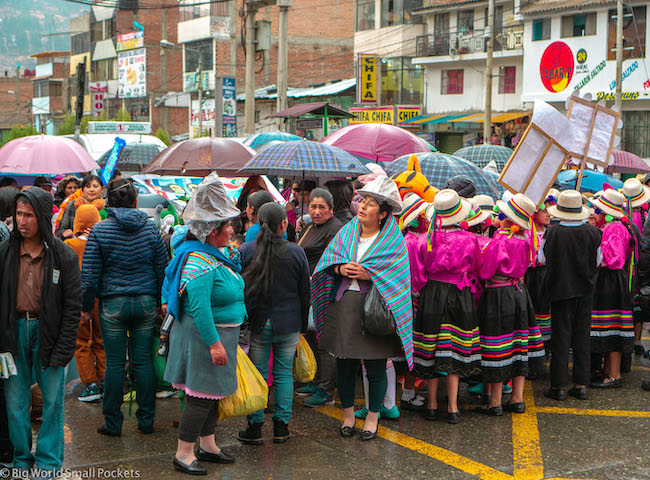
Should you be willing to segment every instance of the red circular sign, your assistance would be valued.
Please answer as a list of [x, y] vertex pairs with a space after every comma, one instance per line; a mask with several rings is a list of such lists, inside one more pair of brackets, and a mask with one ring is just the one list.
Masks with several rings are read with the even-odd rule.
[[540, 74], [543, 85], [549, 91], [555, 93], [560, 92], [567, 88], [572, 78], [574, 71], [574, 59], [573, 54], [569, 46], [563, 42], [557, 41], [549, 45], [543, 53], [540, 63]]

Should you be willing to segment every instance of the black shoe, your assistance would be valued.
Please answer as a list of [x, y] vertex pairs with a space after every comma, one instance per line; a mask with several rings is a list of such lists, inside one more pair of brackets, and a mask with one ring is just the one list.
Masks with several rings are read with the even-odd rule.
[[285, 422], [278, 420], [274, 420], [274, 443], [284, 443], [290, 438], [290, 434], [288, 428], [288, 424], [284, 423]]
[[476, 412], [484, 415], [493, 416], [503, 416], [503, 406], [501, 405], [496, 405], [496, 406], [485, 408], [479, 407], [475, 408]]
[[107, 429], [105, 424], [102, 424], [97, 430], [98, 433], [104, 435], [114, 437], [119, 437], [121, 436], [121, 432], [112, 432]]
[[196, 456], [198, 460], [222, 464], [230, 464], [235, 463], [235, 457], [221, 450], [220, 453], [216, 454], [208, 452], [199, 447]]
[[458, 410], [458, 412], [448, 412], [447, 417], [447, 422], [450, 424], [459, 424], [461, 419], [461, 414]]
[[157, 352], [157, 356], [165, 358], [168, 357], [169, 347], [169, 337], [165, 337], [160, 339], [159, 346]]
[[207, 468], [202, 465], [196, 459], [189, 465], [179, 461], [174, 456], [173, 463], [175, 470], [188, 474], [193, 475], [207, 475], [208, 471]]
[[623, 385], [622, 378], [616, 379], [611, 378], [613, 377], [605, 377], [599, 382], [592, 383], [591, 386], [593, 388], [621, 388]]
[[635, 345], [634, 346], [634, 354], [638, 356], [640, 356], [644, 354], [645, 350], [643, 345], [637, 345], [639, 344]]
[[341, 426], [340, 431], [340, 433], [341, 437], [346, 438], [350, 438], [355, 435], [356, 431], [355, 427], [353, 425], [352, 427], [348, 426]]
[[650, 379], [643, 379], [641, 387], [643, 390], [650, 391]]
[[579, 387], [573, 386], [568, 392], [568, 394], [580, 400], [588, 400], [588, 398], [587, 387]]
[[12, 447], [5, 450], [0, 451], [0, 464], [5, 464], [7, 465], [13, 463], [13, 459], [14, 455], [13, 447]]
[[149, 427], [144, 427], [139, 424], [138, 423], [138, 428], [142, 434], [152, 434], [154, 433], [154, 429], [153, 426]]
[[545, 392], [544, 391], [544, 396], [558, 401], [564, 401], [566, 398], [566, 394], [563, 388], [550, 388], [550, 389]]
[[426, 409], [425, 412], [425, 419], [430, 421], [434, 421], [442, 419], [441, 418], [441, 413], [436, 409]]
[[515, 403], [511, 403], [503, 405], [503, 410], [518, 414], [525, 413], [525, 402], [517, 402]]
[[378, 427], [377, 428], [375, 431], [376, 432], [371, 432], [368, 430], [363, 430], [361, 439], [364, 441], [372, 440], [373, 439], [377, 437]]
[[246, 444], [253, 445], [263, 445], [262, 433], [261, 431], [263, 423], [249, 423], [247, 429], [243, 431], [240, 431], [237, 438], [242, 442]]

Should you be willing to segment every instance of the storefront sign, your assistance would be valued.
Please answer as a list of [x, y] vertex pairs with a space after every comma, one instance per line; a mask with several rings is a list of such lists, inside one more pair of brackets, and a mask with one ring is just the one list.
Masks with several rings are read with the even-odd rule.
[[[202, 112], [203, 110], [202, 126], [203, 128], [215, 126], [215, 108], [214, 110], [215, 103], [214, 99], [203, 99], [203, 105]], [[199, 110], [199, 105], [198, 100], [192, 100], [191, 121], [191, 126], [198, 126]]]
[[119, 92], [118, 93], [119, 98], [130, 98], [143, 97], [147, 95], [146, 88], [146, 48], [128, 51], [118, 53]]
[[107, 82], [91, 82], [89, 85], [89, 90], [91, 98], [92, 108], [92, 113], [94, 119], [100, 116], [104, 109], [104, 99], [108, 89]]
[[237, 124], [236, 120], [237, 116], [236, 88], [235, 77], [221, 77], [222, 82], [221, 83], [222, 87], [221, 92], [222, 107], [221, 124], [222, 137], [237, 137]]
[[[636, 100], [640, 98], [645, 99], [649, 98], [650, 96], [648, 93], [642, 92], [622, 92], [622, 100]], [[615, 101], [616, 97], [616, 93], [604, 92], [596, 92], [596, 101], [604, 100], [607, 101]]]
[[144, 47], [144, 31], [138, 31], [125, 34], [117, 35], [117, 52], [125, 51]]
[[549, 91], [553, 93], [560, 92], [567, 88], [574, 74], [574, 61], [573, 54], [569, 46], [563, 42], [558, 41], [550, 44], [543, 53], [540, 63], [540, 74], [543, 85]]
[[415, 127], [419, 128], [419, 125], [412, 124], [408, 123], [403, 123], [410, 119], [415, 117], [421, 114], [421, 107], [417, 106], [398, 106], [397, 111], [397, 125], [401, 127]]
[[350, 120], [350, 124], [367, 123], [379, 123], [394, 124], [394, 110], [392, 106], [387, 107], [382, 107], [375, 109], [362, 108], [354, 107], [350, 108], [350, 112], [358, 117]]
[[588, 56], [586, 50], [583, 48], [577, 52], [576, 57], [577, 64], [575, 70], [576, 73], [584, 73], [588, 72], [589, 68], [587, 63], [587, 58]]
[[[638, 61], [635, 61], [625, 69], [622, 74], [622, 81], [623, 81], [632, 73], [638, 68]], [[616, 80], [614, 80], [614, 81], [610, 83], [610, 90], [614, 90], [616, 86]]]
[[145, 134], [151, 134], [151, 124], [148, 122], [96, 122], [92, 121], [88, 123], [88, 133], [99, 133], [118, 134], [122, 133]]
[[378, 59], [377, 55], [367, 54], [360, 54], [358, 60], [357, 85], [357, 103], [378, 103], [379, 89], [378, 74], [379, 70]]
[[318, 129], [322, 128], [322, 120], [324, 119], [318, 118], [312, 118], [308, 119], [296, 119], [296, 130], [305, 130], [310, 129], [308, 130]]
[[597, 75], [604, 69], [606, 65], [606, 61], [604, 60], [599, 64], [587, 75], [575, 86], [574, 90], [580, 90], [586, 85]]
[[[197, 72], [189, 72], [183, 74], [183, 92], [190, 92], [197, 91], [198, 84], [197, 79]], [[211, 72], [207, 71], [202, 71], [202, 87], [204, 91], [209, 90], [209, 78]]]

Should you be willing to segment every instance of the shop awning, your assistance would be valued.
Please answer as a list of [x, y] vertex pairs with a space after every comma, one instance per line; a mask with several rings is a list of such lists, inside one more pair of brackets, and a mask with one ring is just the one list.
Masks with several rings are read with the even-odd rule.
[[477, 122], [479, 118], [483, 118], [485, 114], [481, 113], [477, 113], [475, 114], [465, 115], [455, 119], [454, 119], [449, 122]]
[[435, 118], [433, 118], [429, 120], [421, 122], [421, 123], [432, 124], [436, 124], [447, 123], [452, 121], [458, 118], [466, 116], [466, 114], [449, 114], [445, 115], [439, 115]]
[[401, 123], [410, 124], [416, 124], [427, 123], [432, 120], [440, 118], [446, 115], [442, 114], [438, 114], [436, 115], [419, 115]]
[[[468, 122], [483, 123], [485, 115], [482, 111], [481, 113], [467, 114], [468, 113], [458, 114], [420, 115], [402, 123], [417, 124], [436, 124], [447, 123]], [[531, 115], [533, 112], [513, 112], [509, 113], [493, 113], [491, 119], [492, 123], [501, 123], [506, 122]]]
[[[491, 118], [491, 123], [502, 123], [521, 118], [532, 115], [532, 112], [514, 112], [510, 113], [493, 114]], [[484, 118], [480, 118], [480, 119], [474, 121], [483, 123]]]

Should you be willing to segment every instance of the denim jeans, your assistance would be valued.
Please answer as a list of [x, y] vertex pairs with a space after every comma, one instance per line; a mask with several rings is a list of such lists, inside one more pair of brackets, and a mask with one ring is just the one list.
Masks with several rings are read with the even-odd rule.
[[[4, 381], [6, 403], [10, 437], [15, 449], [14, 454], [14, 467], [31, 468], [36, 463], [38, 467], [46, 470], [61, 469], [64, 455], [64, 367], [50, 366], [43, 371], [39, 351], [39, 321], [23, 319], [17, 319], [17, 344], [18, 354], [15, 359], [17, 374]], [[31, 454], [32, 434], [30, 416], [32, 370], [43, 394], [43, 421], [38, 434], [35, 455]]]
[[[268, 320], [262, 332], [257, 334], [251, 333], [249, 356], [251, 360], [265, 379], [269, 377], [269, 363], [271, 347], [273, 348], [273, 363], [272, 370], [275, 388], [274, 393], [274, 408], [273, 419], [288, 423], [291, 418], [293, 397], [293, 367], [296, 350], [300, 337], [298, 332], [289, 334], [277, 335], [273, 333], [271, 322]], [[264, 418], [264, 411], [261, 410], [247, 417], [249, 423], [262, 423]]]
[[103, 413], [107, 430], [113, 433], [120, 433], [124, 416], [121, 411], [127, 343], [130, 339], [130, 361], [133, 368], [138, 409], [135, 415], [141, 428], [147, 430], [153, 428], [155, 412], [155, 387], [156, 383], [153, 366], [153, 335], [157, 313], [155, 297], [148, 295], [139, 296], [118, 296], [103, 298], [100, 304], [100, 318], [106, 356], [106, 367], [104, 385]]

